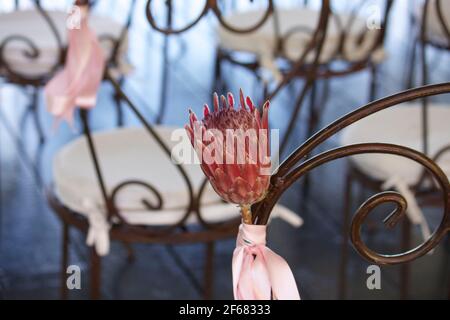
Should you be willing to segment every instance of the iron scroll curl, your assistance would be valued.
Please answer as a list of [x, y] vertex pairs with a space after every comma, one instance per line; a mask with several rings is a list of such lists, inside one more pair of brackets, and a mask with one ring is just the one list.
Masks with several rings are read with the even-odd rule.
[[434, 85], [425, 86], [405, 91], [371, 103], [339, 119], [316, 134], [308, 140], [289, 156], [285, 162], [281, 164], [276, 174], [272, 177], [268, 195], [262, 202], [253, 205], [254, 223], [261, 225], [267, 224], [272, 210], [285, 191], [294, 183], [299, 180], [312, 170], [322, 165], [335, 160], [361, 154], [372, 154], [379, 153], [397, 155], [414, 161], [421, 165], [434, 179], [442, 193], [444, 211], [442, 221], [431, 237], [414, 249], [394, 255], [380, 254], [370, 249], [361, 238], [361, 229], [370, 213], [381, 204], [392, 203], [396, 204], [396, 210], [385, 219], [385, 225], [392, 228], [405, 213], [407, 208], [406, 199], [398, 193], [392, 192], [379, 193], [365, 202], [356, 213], [351, 223], [351, 240], [358, 253], [366, 259], [377, 264], [391, 265], [410, 262], [426, 254], [435, 248], [450, 230], [450, 183], [446, 175], [433, 159], [426, 156], [421, 152], [397, 145], [380, 143], [374, 143], [351, 145], [323, 152], [307, 160], [310, 153], [330, 137], [352, 124], [375, 113], [408, 101], [446, 93], [450, 93], [450, 83], [443, 83]]
[[[175, 29], [168, 22], [168, 26], [163, 27], [158, 25], [154, 16], [152, 6], [155, 0], [148, 0], [146, 6], [146, 16], [149, 23], [153, 29], [166, 35], [179, 34], [189, 30], [195, 26], [211, 11], [215, 15], [222, 26], [229, 31], [236, 33], [249, 33], [258, 29], [267, 21], [274, 11], [274, 5], [273, 0], [268, 0], [267, 6], [263, 11], [262, 17], [253, 25], [243, 28], [238, 28], [227, 22], [219, 7], [218, 0], [206, 0], [204, 7], [200, 13], [193, 21], [189, 22], [186, 26]], [[172, 17], [173, 4], [173, 0], [167, 0], [165, 1], [167, 8], [169, 17]], [[168, 19], [172, 21], [172, 18]]]

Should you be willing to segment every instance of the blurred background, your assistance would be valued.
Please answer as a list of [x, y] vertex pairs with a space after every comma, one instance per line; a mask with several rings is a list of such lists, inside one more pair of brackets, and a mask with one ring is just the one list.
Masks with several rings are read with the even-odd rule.
[[[53, 160], [61, 149], [82, 135], [82, 125], [77, 114], [72, 128], [64, 122], [56, 126], [52, 115], [47, 112], [42, 88], [51, 72], [35, 83], [18, 81], [3, 67], [23, 52], [7, 54], [16, 47], [12, 44], [0, 47], [0, 253], [0, 297], [6, 299], [60, 299], [63, 224], [48, 203], [45, 192], [54, 185]], [[205, 102], [210, 103], [213, 91], [238, 93], [240, 87], [260, 105], [266, 93], [277, 87], [275, 70], [289, 70], [294, 63], [281, 61], [275, 69], [260, 59], [258, 69], [251, 70], [218, 58], [220, 52], [245, 62], [252, 61], [254, 52], [246, 52], [232, 45], [242, 41], [252, 49], [259, 50], [251, 33], [233, 38], [224, 31], [212, 10], [187, 32], [167, 36], [153, 29], [146, 18], [147, 1], [99, 0], [92, 6], [91, 15], [117, 22], [113, 27], [102, 26], [109, 31], [130, 22], [121, 65], [125, 71], [118, 71], [121, 87], [149, 123], [182, 128], [188, 120], [188, 107], [200, 115]], [[288, 261], [296, 278], [303, 299], [447, 299], [450, 285], [449, 242], [444, 240], [432, 253], [409, 264], [407, 270], [401, 266], [382, 266], [381, 271], [381, 290], [368, 290], [366, 283], [368, 262], [358, 255], [349, 242], [344, 294], [342, 287], [342, 241], [347, 240], [343, 234], [348, 162], [345, 158], [317, 168], [308, 176], [308, 192], [303, 181], [298, 182], [284, 194], [281, 203], [304, 219], [304, 225], [297, 229], [282, 219], [273, 219], [268, 236], [269, 246]], [[308, 89], [281, 157], [283, 159], [315, 132], [342, 116], [373, 100], [422, 84], [420, 56], [422, 12], [425, 1], [395, 0], [390, 9], [380, 52], [370, 52], [371, 62], [358, 67], [345, 65], [347, 57], [323, 59], [322, 64], [353, 71], [344, 75], [316, 76], [313, 96]], [[205, 251], [202, 243], [176, 245], [131, 243], [134, 261], [127, 260], [129, 248], [113, 240], [109, 254], [102, 257], [101, 296], [105, 299], [203, 299], [202, 285], [205, 268]], [[39, 44], [54, 43], [54, 35], [39, 15], [35, 1], [0, 0], [0, 44], [11, 35], [24, 33]], [[106, 81], [101, 85], [97, 106], [88, 115], [92, 131], [97, 132], [123, 127], [143, 126], [127, 108], [122, 106], [123, 115], [117, 111], [113, 87]], [[366, 242], [375, 250], [385, 253], [402, 252], [402, 224], [391, 230], [384, 228], [382, 220], [393, 208], [384, 204], [373, 216], [372, 223], [363, 231]], [[272, 99], [270, 125], [285, 135], [296, 108], [296, 101], [307, 80], [299, 74]], [[230, 238], [216, 242], [212, 295], [212, 299], [232, 299], [231, 261], [236, 239]], [[90, 299], [90, 253], [85, 233], [71, 227], [69, 253], [71, 265], [80, 266], [82, 273], [81, 290], [70, 290], [70, 299]], [[345, 15], [355, 9], [364, 29], [384, 23], [386, 1], [332, 1], [333, 13]], [[442, 46], [427, 45], [428, 84], [450, 81], [450, 56], [445, 32], [441, 30]], [[225, 0], [219, 2], [222, 14], [235, 23], [250, 21], [246, 13], [254, 17], [267, 7], [267, 1], [241, 1]], [[308, 23], [307, 32], [313, 33], [322, 1], [274, 0], [281, 13], [310, 10], [316, 14], [295, 16], [292, 23]], [[202, 11], [206, 1], [182, 0], [173, 2], [173, 27], [181, 27], [194, 20]], [[350, 207], [351, 214], [375, 192], [357, 183], [351, 192], [355, 195]], [[68, 14], [73, 1], [39, 1], [43, 10]], [[167, 17], [166, 2], [154, 0], [151, 4], [155, 22], [165, 25]], [[432, 232], [442, 220], [442, 207], [423, 209]], [[420, 226], [411, 225], [409, 231], [411, 248], [423, 242]], [[342, 138], [340, 134], [326, 141], [315, 153], [340, 146]], [[450, 107], [449, 94], [432, 98], [432, 103]], [[445, 4], [442, 9], [450, 27], [450, 6]], [[400, 126], [409, 120], [401, 118], [387, 126]], [[309, 111], [313, 101], [318, 107], [316, 114]], [[31, 13], [10, 17], [18, 11]], [[150, 162], [147, 170], [158, 170]], [[30, 64], [21, 73], [31, 72]], [[371, 81], [375, 64], [376, 79]], [[439, 135], [449, 138], [449, 131]], [[311, 126], [311, 117], [315, 117], [315, 125]], [[435, 15], [430, 21], [438, 21]]]

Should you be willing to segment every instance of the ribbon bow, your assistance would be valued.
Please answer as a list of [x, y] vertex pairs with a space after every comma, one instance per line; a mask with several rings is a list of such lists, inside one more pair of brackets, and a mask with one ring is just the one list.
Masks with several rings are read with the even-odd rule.
[[81, 10], [81, 19], [79, 27], [70, 29], [68, 33], [68, 50], [64, 69], [53, 77], [45, 88], [45, 93], [47, 100], [48, 111], [59, 119], [64, 119], [72, 124], [74, 111], [77, 106], [82, 108], [89, 109], [95, 107], [97, 96], [97, 92], [102, 80], [105, 66], [105, 57], [96, 35], [90, 28], [88, 24], [88, 11], [87, 6], [83, 6]]
[[272, 298], [279, 300], [300, 300], [300, 296], [296, 284], [295, 279], [289, 266], [284, 259], [266, 247], [266, 226], [250, 225], [242, 224], [239, 229], [236, 248], [233, 255], [232, 267], [234, 296], [236, 300], [269, 300]]
[[94, 247], [96, 251], [99, 256], [105, 256], [109, 253], [110, 249], [110, 241], [109, 234], [111, 226], [106, 219], [104, 213], [89, 199], [84, 199], [82, 203], [85, 211], [86, 211], [89, 223], [89, 227], [86, 240], [86, 244], [91, 247]]

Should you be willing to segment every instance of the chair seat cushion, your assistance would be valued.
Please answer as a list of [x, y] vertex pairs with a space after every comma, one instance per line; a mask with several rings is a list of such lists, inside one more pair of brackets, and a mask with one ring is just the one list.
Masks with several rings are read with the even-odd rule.
[[[419, 151], [423, 151], [422, 126], [422, 104], [403, 104], [372, 115], [352, 125], [345, 129], [341, 138], [341, 145], [347, 145], [361, 143], [386, 143], [395, 144], [411, 148]], [[413, 161], [400, 156], [380, 154], [369, 154], [355, 156], [351, 158], [356, 167], [370, 177], [380, 181], [385, 181], [394, 177], [398, 177], [411, 186], [417, 184], [424, 167]], [[432, 158], [443, 148], [450, 145], [450, 105], [436, 104], [429, 104], [429, 153]], [[450, 178], [450, 152], [444, 154], [438, 163]]]
[[[97, 150], [100, 165], [109, 194], [121, 183], [134, 180], [146, 182], [158, 190], [163, 201], [163, 210], [185, 210], [190, 201], [187, 185], [171, 160], [152, 137], [143, 128], [129, 128], [97, 133], [92, 136]], [[54, 184], [57, 196], [67, 207], [78, 212], [84, 212], [83, 203], [87, 200], [99, 207], [103, 207], [103, 201], [86, 139], [81, 137], [64, 147], [54, 158], [53, 167]], [[121, 210], [131, 212], [142, 212], [148, 210], [141, 201], [146, 198], [150, 204], [157, 204], [157, 199], [153, 193], [141, 186], [131, 185], [123, 189], [117, 196], [117, 205]], [[198, 191], [204, 179], [204, 175], [198, 164], [182, 165], [193, 184], [194, 192]], [[207, 186], [203, 196], [203, 204], [216, 204], [222, 202], [210, 186]], [[160, 127], [156, 130], [168, 146], [174, 146], [177, 141], [171, 141], [171, 135], [175, 128]], [[191, 147], [187, 136], [183, 135], [183, 142], [190, 151]]]
[[[47, 23], [39, 12], [35, 10], [23, 10], [0, 14], [0, 44], [11, 36], [19, 36], [30, 40], [36, 47], [40, 53], [37, 58], [29, 58], [23, 53], [31, 50], [30, 46], [22, 40], [9, 41], [4, 50], [4, 59], [14, 71], [28, 77], [42, 76], [49, 72], [58, 60], [60, 51], [56, 39]], [[106, 36], [119, 40], [122, 29], [122, 25], [107, 17], [91, 15], [90, 20], [90, 25], [99, 37]], [[67, 13], [62, 11], [48, 11], [49, 18], [53, 21], [62, 40], [63, 47], [67, 45]], [[111, 57], [113, 47], [111, 41], [101, 41], [107, 57]], [[125, 62], [126, 46], [125, 40], [120, 50], [122, 61], [120, 61], [125, 72], [128, 67]]]
[[[334, 16], [330, 20], [326, 38], [320, 59], [323, 64], [335, 58], [340, 58], [351, 61], [358, 61], [366, 58], [379, 34], [379, 30], [368, 30], [365, 19], [355, 18], [348, 33], [344, 48], [344, 57], [336, 57], [335, 53], [339, 48], [341, 32], [340, 25], [345, 26], [349, 23], [350, 16], [340, 15], [338, 19]], [[295, 61], [302, 55], [311, 39], [319, 19], [319, 11], [306, 8], [297, 8], [293, 9], [277, 9], [279, 20], [280, 35], [284, 36], [292, 31], [296, 30], [285, 44], [284, 53], [288, 59]], [[273, 14], [265, 24], [254, 32], [241, 34], [231, 32], [220, 26], [218, 31], [220, 47], [229, 50], [253, 53], [259, 56], [272, 55], [277, 45], [274, 24]], [[251, 11], [235, 13], [225, 18], [232, 26], [244, 28], [255, 24], [263, 15], [263, 11]], [[377, 60], [382, 60], [382, 53], [378, 52], [372, 57]], [[364, 32], [368, 33], [360, 44], [360, 36]], [[309, 61], [315, 57], [310, 54]]]

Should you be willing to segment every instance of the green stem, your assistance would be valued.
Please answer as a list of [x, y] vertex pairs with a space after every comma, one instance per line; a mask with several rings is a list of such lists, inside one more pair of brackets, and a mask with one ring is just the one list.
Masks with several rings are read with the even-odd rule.
[[251, 209], [250, 205], [242, 205], [241, 208], [241, 212], [243, 219], [243, 223], [251, 225], [252, 223], [252, 216]]

